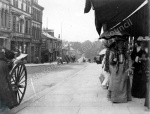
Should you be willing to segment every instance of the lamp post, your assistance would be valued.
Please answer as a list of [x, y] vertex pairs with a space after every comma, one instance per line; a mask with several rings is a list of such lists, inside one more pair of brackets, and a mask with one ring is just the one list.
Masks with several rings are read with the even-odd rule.
[[[150, 73], [146, 74], [148, 75], [147, 78], [147, 90], [145, 102], [145, 106], [149, 109], [150, 109]], [[148, 24], [148, 29], [147, 27], [148, 31], [148, 35], [150, 38], [150, 20], [149, 22], [150, 16], [150, 10], [149, 12], [150, 8], [150, 0], [148, 0], [148, 4], [147, 8], [148, 14], [147, 20]], [[148, 51], [149, 54], [149, 58], [150, 56], [150, 40], [148, 43], [148, 49], [149, 53]], [[150, 64], [150, 62], [148, 63]], [[150, 65], [149, 65], [149, 66], [150, 66]]]
[[[147, 91], [148, 101], [148, 106], [147, 106], [149, 110], [150, 108], [150, 75], [149, 73], [149, 77], [147, 85], [148, 87], [148, 91], [147, 89], [148, 93]], [[148, 30], [149, 34], [148, 34], [150, 37], [150, 20], [149, 22], [150, 16], [150, 0], [148, 0], [148, 20], [147, 18], [148, 24]], [[149, 44], [148, 48], [149, 46], [149, 58], [150, 56], [150, 41]]]
[[61, 21], [61, 56], [63, 56], [63, 45], [62, 34], [63, 30], [62, 32], [62, 27], [63, 23]]

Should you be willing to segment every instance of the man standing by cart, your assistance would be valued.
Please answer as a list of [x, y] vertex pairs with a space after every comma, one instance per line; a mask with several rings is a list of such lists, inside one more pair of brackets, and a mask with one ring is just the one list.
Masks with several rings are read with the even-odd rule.
[[[5, 51], [3, 47], [3, 41], [0, 41], [0, 106], [1, 106], [0, 108], [4, 108], [4, 106], [6, 106], [11, 109], [11, 108], [15, 107], [17, 103], [17, 98], [16, 100], [15, 94], [12, 90], [10, 83], [9, 71], [7, 63], [7, 60], [5, 56]], [[12, 56], [10, 57], [13, 57], [13, 52], [8, 53]]]

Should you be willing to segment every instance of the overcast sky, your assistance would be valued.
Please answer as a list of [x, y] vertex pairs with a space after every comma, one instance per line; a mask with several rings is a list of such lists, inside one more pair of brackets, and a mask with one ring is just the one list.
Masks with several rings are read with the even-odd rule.
[[[92, 9], [89, 13], [85, 14], [84, 15], [85, 0], [39, 0], [39, 4], [45, 8], [43, 12], [43, 27], [45, 28], [48, 26], [49, 29], [54, 29], [55, 33], [55, 37], [57, 37], [59, 36], [57, 35], [62, 33], [62, 40], [63, 39], [70, 41], [78, 41], [82, 42], [86, 40], [94, 41], [98, 39], [98, 35], [96, 31], [94, 19], [94, 12]], [[62, 29], [62, 32], [61, 31]]]

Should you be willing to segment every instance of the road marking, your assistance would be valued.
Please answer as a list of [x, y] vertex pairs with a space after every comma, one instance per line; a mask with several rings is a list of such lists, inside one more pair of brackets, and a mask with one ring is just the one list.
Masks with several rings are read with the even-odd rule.
[[31, 79], [30, 77], [31, 81], [32, 88], [34, 92], [34, 96], [36, 96], [36, 92], [34, 87], [32, 77]]

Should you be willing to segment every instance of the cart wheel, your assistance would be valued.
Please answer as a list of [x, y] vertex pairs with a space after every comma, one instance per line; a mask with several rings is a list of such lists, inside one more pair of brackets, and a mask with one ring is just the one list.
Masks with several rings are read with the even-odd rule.
[[12, 90], [14, 91], [17, 99], [18, 105], [20, 104], [24, 96], [26, 90], [27, 82], [27, 71], [25, 65], [22, 63], [18, 63], [12, 70], [10, 74]]

